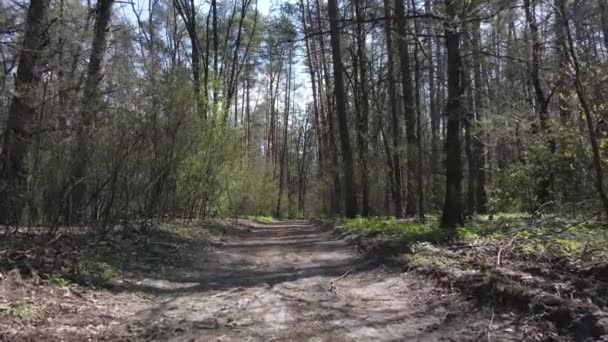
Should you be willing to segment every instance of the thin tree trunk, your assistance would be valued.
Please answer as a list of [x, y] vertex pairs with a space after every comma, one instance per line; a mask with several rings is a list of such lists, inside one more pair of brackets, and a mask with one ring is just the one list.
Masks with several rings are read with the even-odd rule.
[[370, 215], [369, 198], [369, 185], [367, 160], [368, 138], [369, 96], [367, 78], [367, 68], [366, 41], [364, 18], [365, 20], [364, 8], [367, 2], [363, 1], [355, 1], [355, 13], [357, 21], [356, 34], [358, 70], [359, 76], [359, 88], [360, 92], [357, 130], [357, 141], [358, 155], [360, 163], [361, 191], [361, 214], [364, 218]]
[[447, 67], [448, 99], [446, 107], [447, 125], [447, 133], [445, 146], [446, 156], [446, 191], [443, 212], [440, 224], [442, 228], [453, 228], [463, 224], [463, 211], [461, 193], [462, 168], [460, 135], [462, 114], [462, 102], [463, 88], [461, 83], [462, 73], [462, 63], [460, 53], [460, 32], [457, 12], [459, 1], [455, 0], [445, 0], [446, 10], [446, 18], [444, 23], [447, 57]]
[[212, 81], [213, 85], [213, 115], [216, 116], [217, 115], [216, 111], [218, 110], [219, 96], [219, 46], [218, 23], [217, 0], [211, 0], [212, 18], [212, 25], [213, 47], [213, 72], [214, 72]]
[[306, 53], [309, 75], [311, 79], [311, 83], [313, 100], [313, 110], [314, 116], [315, 134], [317, 138], [318, 155], [319, 165], [319, 175], [322, 175], [324, 168], [324, 147], [322, 137], [320, 116], [319, 109], [319, 102], [320, 98], [317, 93], [317, 84], [315, 70], [316, 64], [312, 58], [312, 54], [315, 48], [315, 44], [314, 39], [309, 39], [308, 34], [309, 36], [310, 31], [307, 20], [308, 3], [305, 8], [304, 0], [300, 0], [301, 15], [301, 19], [304, 30], [304, 33], [306, 37], [305, 42]]
[[485, 188], [486, 180], [486, 152], [483, 140], [485, 135], [481, 128], [482, 115], [485, 109], [485, 103], [482, 92], [482, 82], [481, 41], [481, 21], [477, 21], [473, 25], [472, 39], [473, 49], [474, 97], [475, 119], [473, 142], [473, 153], [476, 159], [475, 164], [476, 169], [475, 173], [477, 177], [476, 182], [475, 208], [478, 213], [483, 214], [487, 213], [487, 196]]
[[[415, 103], [416, 113], [416, 179], [416, 185], [418, 212], [418, 217], [421, 222], [425, 222], [425, 207], [424, 184], [423, 175], [424, 163], [422, 151], [422, 124], [423, 114], [421, 92], [422, 88], [421, 79], [421, 67], [419, 58], [420, 44], [416, 43], [414, 46], [414, 61], [415, 65], [414, 76]], [[414, 31], [416, 36], [420, 36], [420, 31], [417, 19], [413, 19]], [[417, 15], [416, 0], [411, 0], [412, 12]]]
[[400, 127], [398, 115], [399, 107], [396, 90], [393, 55], [392, 36], [392, 24], [390, 6], [389, 0], [385, 0], [384, 5], [385, 15], [387, 18], [385, 22], [385, 33], [387, 57], [387, 77], [389, 97], [389, 103], [391, 116], [393, 165], [392, 169], [393, 185], [393, 197], [395, 217], [402, 218], [404, 215], [402, 195], [402, 182], [401, 175], [400, 154], [401, 140]]
[[[330, 171], [333, 182], [333, 187], [334, 191], [330, 192], [332, 214], [337, 214], [341, 212], [341, 203], [343, 191], [339, 170], [340, 166], [338, 157], [336, 135], [333, 104], [332, 102], [334, 98], [328, 90], [331, 84], [329, 70], [326, 55], [325, 41], [323, 35], [318, 35], [320, 52], [316, 54], [320, 57], [321, 71], [325, 84], [326, 91], [325, 96], [326, 102], [325, 106], [326, 122], [327, 123], [326, 130], [327, 142], [329, 158], [331, 162]], [[321, 20], [322, 16], [320, 0], [315, 0], [317, 11], [317, 29], [319, 33], [325, 30]], [[320, 84], [319, 90], [324, 89]]]
[[[292, 66], [292, 53], [293, 51], [290, 47], [290, 51], [288, 59], [288, 69], [285, 82], [286, 84], [285, 103], [283, 125], [284, 126], [283, 133], [283, 146], [280, 159], [279, 171], [278, 188], [277, 206], [275, 212], [275, 217], [280, 217], [281, 201], [282, 196], [283, 192], [284, 177], [285, 169], [289, 168], [286, 164], [286, 158], [288, 147], [288, 130], [289, 116], [290, 104], [291, 88]], [[288, 213], [289, 216], [289, 210]]]
[[406, 36], [408, 24], [405, 14], [405, 9], [404, 0], [395, 0], [396, 29], [398, 36], [398, 47], [400, 59], [401, 73], [401, 85], [404, 108], [404, 113], [406, 130], [405, 133], [407, 145], [406, 174], [405, 185], [406, 183], [406, 200], [405, 211], [406, 215], [410, 216], [414, 215], [417, 211], [415, 178], [417, 166], [420, 162], [417, 157], [418, 156], [416, 130], [416, 118], [412, 79], [411, 74], [409, 50]]
[[343, 76], [343, 68], [341, 56], [339, 17], [337, 0], [328, 0], [328, 13], [330, 21], [330, 32], [334, 77], [334, 87], [337, 115], [339, 127], [343, 165], [344, 193], [345, 217], [354, 217], [357, 213], [357, 200], [354, 188], [354, 182], [353, 178], [354, 172], [354, 165], [348, 129], [348, 120], [346, 110], [346, 99]]
[[569, 108], [567, 85], [565, 83], [568, 77], [568, 56], [565, 32], [566, 9], [565, 0], [554, 0], [555, 25], [554, 29], [556, 36], [556, 50], [560, 71], [560, 82], [558, 94], [558, 103], [560, 116], [562, 123], [566, 124], [570, 119], [571, 114]]
[[[437, 110], [437, 102], [435, 72], [435, 59], [432, 36], [433, 32], [431, 22], [427, 21], [426, 24], [426, 33], [428, 37], [426, 39], [426, 57], [428, 61], [428, 74], [429, 94], [428, 98], [429, 106], [429, 111], [431, 134], [430, 169], [430, 173], [431, 177], [429, 179], [431, 194], [431, 204], [434, 203], [435, 195], [434, 191], [437, 186], [437, 176], [439, 173], [439, 157], [440, 153], [439, 144], [439, 114]], [[425, 14], [429, 15], [432, 13], [431, 0], [425, 0]]]

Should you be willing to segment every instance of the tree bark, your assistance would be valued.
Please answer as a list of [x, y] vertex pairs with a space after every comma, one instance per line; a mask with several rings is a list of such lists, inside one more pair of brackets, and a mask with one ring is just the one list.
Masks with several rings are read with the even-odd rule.
[[446, 18], [444, 22], [444, 28], [447, 56], [447, 68], [448, 98], [446, 107], [447, 125], [447, 133], [445, 146], [446, 156], [446, 191], [443, 212], [440, 224], [442, 228], [452, 229], [463, 224], [463, 211], [461, 193], [462, 168], [460, 135], [462, 115], [462, 102], [463, 88], [461, 83], [462, 73], [462, 63], [460, 53], [460, 33], [457, 12], [459, 0], [445, 0], [446, 10]]
[[316, 64], [312, 57], [312, 54], [315, 49], [315, 44], [314, 40], [309, 38], [310, 30], [308, 25], [307, 16], [308, 6], [305, 7], [304, 0], [300, 0], [301, 20], [304, 30], [304, 34], [306, 35], [305, 42], [306, 53], [309, 75], [311, 79], [311, 84], [313, 100], [313, 113], [314, 117], [315, 133], [317, 140], [317, 144], [319, 167], [319, 174], [321, 177], [324, 169], [324, 146], [322, 137], [319, 104], [320, 97], [318, 96], [316, 75], [315, 72]]
[[[417, 162], [416, 169], [417, 191], [418, 213], [418, 217], [421, 222], [425, 222], [425, 205], [424, 182], [423, 177], [424, 161], [422, 155], [422, 136], [423, 132], [422, 127], [422, 112], [421, 83], [421, 67], [419, 57], [419, 44], [415, 44], [414, 51], [414, 61], [415, 65], [414, 76], [415, 101], [416, 107], [416, 158]], [[414, 27], [414, 31], [417, 36], [421, 35], [417, 19], [413, 19]], [[416, 14], [416, 4], [415, 0], [411, 0], [411, 5], [414, 13]]]
[[[317, 54], [320, 60], [320, 64], [319, 89], [323, 89], [321, 78], [324, 80], [326, 92], [325, 95], [325, 114], [327, 147], [330, 165], [329, 169], [333, 182], [333, 190], [330, 194], [331, 210], [333, 214], [341, 214], [341, 201], [343, 197], [343, 189], [339, 173], [340, 166], [338, 157], [333, 102], [334, 98], [329, 91], [331, 83], [326, 53], [324, 35], [317, 35], [319, 43], [320, 52]], [[317, 24], [317, 32], [323, 32], [325, 29], [321, 19], [322, 18], [321, 5], [319, 0], [315, 0], [316, 4], [317, 12], [316, 20]]]
[[486, 177], [486, 151], [484, 141], [485, 134], [481, 128], [482, 115], [485, 109], [485, 103], [482, 91], [482, 71], [481, 46], [481, 21], [476, 21], [473, 25], [472, 39], [473, 51], [473, 78], [474, 84], [475, 122], [474, 127], [475, 129], [473, 139], [473, 153], [476, 159], [475, 164], [476, 169], [475, 173], [477, 177], [476, 182], [475, 209], [480, 214], [485, 214], [487, 210]]
[[566, 81], [568, 78], [568, 60], [567, 47], [565, 33], [566, 7], [566, 0], [554, 0], [555, 25], [554, 29], [556, 37], [556, 53], [560, 71], [560, 82], [558, 94], [558, 103], [561, 122], [565, 124], [570, 120], [570, 113], [568, 99], [567, 100], [568, 94]]
[[[433, 47], [433, 38], [431, 38], [433, 33], [431, 22], [427, 21], [426, 24], [426, 32], [427, 36], [426, 43], [426, 55], [428, 71], [428, 76], [429, 94], [428, 98], [431, 135], [430, 158], [430, 176], [429, 181], [431, 192], [431, 203], [434, 203], [435, 196], [434, 191], [438, 185], [439, 163], [440, 150], [439, 145], [439, 125], [440, 121], [439, 114], [437, 107], [436, 82], [435, 77], [435, 53]], [[425, 0], [425, 14], [430, 15], [432, 12], [431, 0]]]
[[31, 0], [27, 13], [26, 28], [20, 53], [15, 83], [14, 94], [10, 104], [6, 128], [3, 135], [2, 148], [0, 156], [0, 205], [0, 223], [17, 224], [21, 221], [23, 210], [27, 202], [26, 195], [28, 170], [27, 165], [27, 157], [31, 142], [31, 125], [37, 110], [36, 93], [39, 85], [42, 72], [40, 67], [42, 55], [47, 44], [45, 35], [48, 25], [49, 0]]
[[384, 6], [385, 16], [387, 17], [385, 24], [385, 35], [387, 56], [387, 77], [389, 97], [389, 103], [391, 116], [393, 165], [392, 169], [393, 187], [393, 197], [395, 217], [400, 218], [404, 216], [402, 193], [401, 164], [400, 159], [401, 137], [401, 131], [398, 114], [399, 108], [398, 100], [396, 90], [393, 55], [392, 26], [391, 12], [389, 0], [384, 0]]
[[279, 169], [280, 168], [278, 183], [278, 189], [277, 206], [275, 212], [275, 217], [281, 217], [281, 198], [283, 193], [284, 177], [285, 170], [289, 167], [286, 164], [286, 158], [288, 147], [288, 129], [290, 104], [292, 69], [292, 56], [293, 50], [291, 47], [288, 59], [288, 68], [285, 81], [286, 85], [285, 102], [283, 125], [283, 145], [281, 153]]
[[336, 111], [338, 120], [343, 164], [344, 194], [345, 213], [346, 217], [355, 217], [357, 214], [357, 200], [354, 188], [354, 182], [353, 178], [354, 170], [353, 158], [348, 129], [348, 120], [346, 110], [346, 100], [343, 76], [343, 68], [341, 56], [339, 17], [337, 0], [328, 0], [328, 12], [330, 23], [330, 32], [334, 77], [334, 87], [336, 106]]
[[395, 0], [396, 29], [398, 36], [398, 47], [400, 59], [401, 73], [401, 85], [404, 108], [405, 126], [405, 133], [407, 145], [407, 159], [405, 164], [406, 172], [406, 200], [405, 211], [406, 215], [411, 216], [417, 212], [415, 179], [416, 171], [416, 167], [420, 162], [417, 157], [417, 141], [415, 129], [416, 125], [412, 78], [411, 74], [409, 50], [406, 36], [408, 24], [405, 14], [405, 9], [404, 0]]
[[363, 1], [355, 1], [355, 13], [357, 21], [356, 32], [357, 56], [357, 64], [359, 76], [359, 89], [360, 93], [358, 113], [357, 140], [358, 155], [360, 163], [361, 191], [361, 214], [364, 218], [370, 215], [369, 196], [369, 185], [367, 160], [368, 138], [369, 95], [368, 89], [367, 74], [366, 38], [364, 21], [365, 17], [364, 8], [367, 2]]

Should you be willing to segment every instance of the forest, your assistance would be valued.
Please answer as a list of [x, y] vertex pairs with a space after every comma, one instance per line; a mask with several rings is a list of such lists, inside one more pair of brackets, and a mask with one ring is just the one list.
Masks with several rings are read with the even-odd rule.
[[[399, 258], [425, 277], [447, 279], [466, 290], [473, 280], [447, 272], [445, 264], [490, 272], [481, 290], [504, 308], [519, 300], [486, 288], [498, 278], [530, 285], [523, 271], [545, 279], [532, 286], [560, 299], [558, 308], [574, 305], [563, 298], [579, 301], [566, 322], [544, 302], [544, 316], [529, 327], [546, 338], [597, 337], [608, 333], [608, 318], [590, 328], [583, 312], [604, 311], [608, 290], [607, 171], [608, 153], [608, 1], [600, 0], [15, 0], [0, 1], [0, 298], [0, 317], [12, 317], [9, 324], [0, 324], [0, 340], [25, 340], [52, 334], [35, 329], [26, 336], [11, 330], [34, 310], [38, 320], [47, 312], [24, 300], [5, 279], [37, 287], [39, 297], [48, 282], [88, 294], [100, 278], [113, 278], [132, 261], [107, 259], [113, 249], [129, 248], [148, 255], [153, 245], [162, 250], [153, 265], [180, 253], [188, 260], [202, 258], [193, 246], [251, 238], [294, 243], [273, 248], [288, 259], [306, 232], [324, 237], [327, 225], [375, 259]], [[200, 273], [196, 281], [207, 291], [202, 278], [248, 287], [253, 275], [239, 282], [221, 273]], [[365, 274], [352, 264], [336, 273], [319, 272], [336, 280], [354, 281]], [[491, 327], [495, 318], [493, 305], [489, 326], [484, 315], [475, 318], [488, 340], [505, 340]], [[173, 340], [176, 336], [157, 331], [143, 331], [140, 340]], [[119, 293], [143, 291], [123, 277]], [[99, 331], [67, 338], [56, 329], [56, 339], [100, 338]], [[377, 342], [395, 337], [384, 334], [363, 339]], [[258, 254], [239, 246], [244, 260]], [[536, 293], [524, 296], [527, 304], [539, 302]], [[213, 326], [229, 327], [215, 318]], [[530, 261], [541, 275], [527, 268]], [[557, 276], [540, 272], [550, 268]], [[505, 275], [506, 267], [518, 270]]]
[[7, 224], [57, 225], [95, 222], [107, 226], [124, 219], [165, 217], [212, 217], [234, 215], [273, 215], [277, 217], [370, 216], [419, 217], [441, 213], [441, 225], [454, 228], [473, 214], [554, 210], [572, 204], [593, 211], [608, 211], [603, 152], [606, 76], [608, 14], [603, 1], [420, 1], [323, 3], [309, 0], [273, 4], [268, 14], [260, 13], [254, 1], [196, 3], [157, 0], [138, 3], [48, 1], [2, 5], [2, 202], [1, 221]]

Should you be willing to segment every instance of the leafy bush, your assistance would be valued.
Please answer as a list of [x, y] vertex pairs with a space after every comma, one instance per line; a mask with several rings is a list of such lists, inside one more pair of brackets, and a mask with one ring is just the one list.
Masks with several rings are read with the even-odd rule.
[[75, 275], [78, 281], [91, 285], [102, 285], [107, 283], [117, 275], [117, 273], [109, 263], [103, 260], [100, 256], [97, 255], [91, 258], [84, 257], [76, 264]]

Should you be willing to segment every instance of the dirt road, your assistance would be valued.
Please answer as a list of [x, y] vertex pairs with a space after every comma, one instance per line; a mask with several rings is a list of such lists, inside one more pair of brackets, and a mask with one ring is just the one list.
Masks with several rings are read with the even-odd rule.
[[535, 335], [538, 329], [510, 313], [495, 313], [488, 306], [478, 306], [418, 275], [380, 267], [367, 261], [345, 242], [330, 232], [306, 221], [290, 221], [270, 224], [250, 224], [236, 226], [233, 232], [226, 234], [211, 251], [201, 252], [198, 267], [179, 267], [162, 271], [154, 278], [135, 278], [129, 281], [130, 290], [148, 295], [146, 304], [125, 306], [126, 310], [133, 311], [127, 321], [140, 340], [178, 341], [398, 341], [532, 340], [543, 337]]

